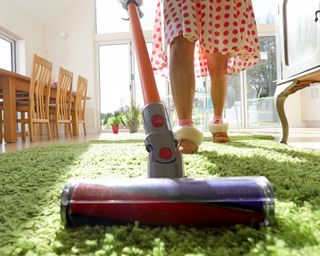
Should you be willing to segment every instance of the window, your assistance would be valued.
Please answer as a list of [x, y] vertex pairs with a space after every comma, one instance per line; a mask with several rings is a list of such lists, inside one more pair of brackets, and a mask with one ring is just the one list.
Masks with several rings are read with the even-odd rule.
[[100, 92], [101, 112], [102, 114], [113, 113], [116, 111], [122, 111], [125, 107], [129, 106], [130, 100], [130, 72], [129, 49], [130, 45], [127, 43], [120, 43], [122, 44], [103, 45], [99, 46], [99, 56], [100, 78]]
[[[224, 116], [223, 118], [232, 126], [239, 127], [243, 125], [243, 103], [242, 98], [241, 79], [243, 79], [243, 73], [237, 73], [228, 77], [228, 93], [226, 99], [225, 106], [223, 114]], [[196, 90], [194, 102], [193, 113], [193, 118], [195, 123], [202, 129], [206, 129], [209, 121], [213, 119], [213, 103], [210, 96], [211, 92], [211, 81], [209, 76], [205, 78], [196, 78]]]
[[[105, 34], [112, 33], [129, 32], [129, 22], [122, 18], [127, 18], [127, 14], [120, 4], [118, 0], [96, 0], [96, 22], [97, 34]], [[141, 8], [144, 14], [143, 18], [141, 20], [142, 28], [145, 30], [152, 30], [155, 17], [155, 11], [156, 5], [155, 1], [144, 1], [142, 8]]]
[[8, 37], [0, 33], [0, 57], [1, 55], [0, 62], [0, 68], [5, 69], [11, 71], [15, 71], [15, 41]]
[[[127, 13], [122, 7], [118, 0], [96, 0], [96, 30], [97, 36], [95, 40], [98, 48], [100, 87], [100, 98], [101, 120], [109, 113], [117, 111], [124, 111], [129, 107], [130, 99], [134, 99], [141, 108], [144, 105], [137, 63], [131, 40], [129, 21], [122, 19], [127, 17]], [[145, 1], [141, 9], [144, 15], [140, 20], [144, 32], [147, 31], [146, 40], [151, 42], [151, 37], [154, 24], [156, 3], [155, 1]], [[168, 87], [164, 77], [158, 76], [155, 77], [161, 99], [164, 102], [168, 102]], [[148, 43], [147, 45], [149, 52], [152, 44]]]
[[[258, 28], [261, 51], [261, 61], [251, 69], [228, 77], [228, 93], [225, 106], [224, 117], [233, 127], [241, 127], [269, 125], [278, 125], [278, 119], [273, 103], [276, 84], [276, 55], [275, 32], [276, 0], [252, 0], [254, 10]], [[105, 34], [96, 38], [97, 45], [109, 45], [100, 49], [100, 86], [102, 94], [113, 98], [101, 104], [101, 114], [126, 106], [131, 98], [135, 99], [141, 107], [143, 103], [139, 74], [131, 42], [129, 23], [120, 18], [127, 15], [117, 0], [96, 0], [96, 12], [97, 34]], [[212, 119], [212, 103], [210, 97], [210, 77], [197, 79], [193, 113], [195, 123], [206, 130], [208, 121]], [[156, 5], [154, 1], [144, 1], [142, 8], [144, 15], [141, 21], [147, 42], [151, 40]], [[161, 99], [169, 109], [173, 123], [175, 123], [176, 115], [171, 93], [170, 86], [162, 76], [155, 76]], [[117, 97], [117, 92], [112, 92], [112, 88], [103, 87], [112, 85], [117, 83], [118, 89], [122, 91]], [[117, 49], [113, 47], [120, 41], [126, 44], [126, 49]], [[122, 64], [113, 63], [113, 54], [119, 55]], [[110, 67], [104, 67], [103, 61], [109, 61]], [[111, 69], [121, 70], [123, 75], [119, 75]], [[150, 43], [146, 44], [150, 53]], [[110, 104], [111, 108], [103, 104]], [[102, 95], [101, 101], [105, 100]]]
[[[140, 79], [138, 69], [136, 58], [133, 54], [132, 44], [130, 40], [117, 43], [103, 44], [99, 46], [99, 65], [100, 83], [101, 121], [109, 113], [113, 114], [115, 112], [123, 112], [127, 110], [130, 104], [130, 99], [134, 99], [139, 107], [143, 107], [144, 104]], [[167, 88], [167, 84], [165, 78], [159, 75], [155, 77], [160, 97], [162, 102], [166, 102], [167, 100], [166, 96], [168, 95]], [[151, 47], [151, 43], [146, 43], [150, 52]]]
[[[272, 126], [278, 125], [278, 119], [274, 103], [274, 95], [276, 87], [277, 72], [276, 61], [276, 48], [274, 26], [276, 11], [276, 0], [267, 1], [263, 0], [252, 0], [254, 10], [258, 28], [258, 30], [261, 34], [259, 37], [261, 61], [252, 68], [246, 71], [238, 73], [228, 77], [228, 93], [223, 114], [226, 121], [233, 127], [246, 127], [271, 125]], [[203, 80], [204, 86], [197, 86], [194, 103], [193, 114], [194, 122], [200, 127], [206, 130], [208, 121], [212, 119], [212, 103], [210, 97], [210, 76]]]
[[[134, 73], [134, 97], [136, 101], [140, 106], [144, 106], [144, 101], [143, 99], [142, 88], [139, 74], [139, 70], [137, 62], [136, 56], [133, 56], [134, 58], [133, 75]], [[160, 99], [163, 103], [167, 103], [168, 102], [167, 95], [168, 95], [167, 88], [167, 83], [165, 78], [159, 74], [154, 74], [158, 91], [160, 98]], [[149, 55], [150, 57], [152, 50], [152, 46], [150, 42], [147, 42], [147, 47]]]
[[253, 10], [254, 8], [255, 17], [257, 24], [268, 24], [273, 23], [275, 22], [276, 6], [276, 0], [267, 0], [269, 1], [263, 0], [252, 0]]
[[[276, 53], [276, 41], [274, 29], [274, 25], [276, 12], [276, 1], [274, 0], [267, 1], [259, 0], [254, 0], [252, 1], [258, 27], [258, 31], [260, 31], [259, 41], [260, 47], [260, 62], [252, 68], [246, 71], [246, 79], [245, 83], [246, 89], [246, 114], [247, 126], [274, 126], [278, 124], [278, 119], [274, 102], [274, 95], [276, 87], [277, 72]], [[268, 31], [264, 30], [266, 24], [273, 27], [273, 31]]]
[[261, 49], [260, 55], [261, 59], [259, 63], [252, 68], [247, 71], [247, 81], [248, 117], [248, 121], [249, 125], [263, 125], [274, 124], [278, 123], [278, 120], [275, 108], [274, 99], [274, 95], [276, 88], [276, 81], [277, 77], [276, 70], [276, 47], [275, 36], [263, 36], [259, 37], [259, 41]]

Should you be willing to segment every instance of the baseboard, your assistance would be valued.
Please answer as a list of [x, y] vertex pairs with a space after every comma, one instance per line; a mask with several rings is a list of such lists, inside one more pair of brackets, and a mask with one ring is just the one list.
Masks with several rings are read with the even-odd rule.
[[305, 127], [308, 128], [320, 128], [320, 121], [305, 121]]

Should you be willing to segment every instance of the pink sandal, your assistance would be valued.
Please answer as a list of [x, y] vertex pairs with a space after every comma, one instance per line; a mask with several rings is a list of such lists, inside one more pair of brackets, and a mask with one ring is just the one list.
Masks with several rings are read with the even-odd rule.
[[173, 128], [173, 131], [178, 142], [177, 148], [181, 153], [186, 154], [193, 154], [197, 152], [198, 150], [199, 145], [202, 143], [203, 135], [202, 131], [192, 126], [177, 126]]
[[228, 131], [228, 123], [218, 123], [216, 124], [211, 121], [210, 120], [208, 127], [209, 130], [212, 134], [212, 138], [214, 142], [221, 143], [225, 143], [230, 141], [230, 139], [227, 133]]

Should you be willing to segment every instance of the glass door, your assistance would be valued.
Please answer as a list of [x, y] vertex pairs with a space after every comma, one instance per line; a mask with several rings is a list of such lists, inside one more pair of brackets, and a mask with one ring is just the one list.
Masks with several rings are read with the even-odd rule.
[[274, 102], [274, 95], [276, 88], [277, 73], [276, 72], [276, 47], [275, 36], [263, 36], [259, 38], [261, 50], [260, 54], [261, 58], [260, 62], [255, 66], [247, 71], [247, 102], [248, 122], [249, 126], [276, 126], [278, 123], [278, 119]]
[[[231, 127], [235, 127], [239, 128], [243, 125], [242, 104], [243, 103], [242, 98], [242, 87], [241, 83], [242, 73], [236, 73], [236, 74], [228, 76], [228, 88], [225, 103], [223, 114], [223, 118], [225, 122], [228, 122]], [[213, 119], [213, 103], [210, 96], [211, 92], [211, 81], [209, 75], [206, 80], [207, 102], [207, 110], [206, 123], [204, 123], [204, 129], [206, 129], [209, 121]]]
[[244, 101], [242, 100], [243, 96], [243, 92], [242, 90], [243, 86], [241, 82], [243, 78], [243, 73], [241, 72], [242, 73], [237, 73], [230, 76], [228, 76], [228, 89], [225, 103], [224, 114], [224, 119], [229, 123], [230, 127], [236, 127], [238, 128], [243, 127], [243, 105]]
[[[132, 77], [134, 81], [134, 93], [132, 93], [136, 96], [134, 98], [136, 101], [140, 106], [140, 107], [144, 106], [141, 83], [139, 73], [139, 71], [137, 63], [136, 56], [132, 56], [134, 57], [134, 64], [132, 72], [133, 72], [133, 76]], [[155, 79], [161, 102], [166, 105], [168, 104], [167, 93], [167, 82], [164, 76], [163, 75], [154, 73]], [[152, 49], [152, 44], [149, 42], [147, 42], [147, 47], [149, 55], [149, 57], [151, 57]]]
[[99, 46], [99, 63], [100, 85], [100, 103], [101, 119], [102, 123], [107, 114], [113, 114], [116, 112], [122, 112], [129, 106], [131, 97], [130, 60], [130, 43], [121, 43], [119, 44], [103, 45]]

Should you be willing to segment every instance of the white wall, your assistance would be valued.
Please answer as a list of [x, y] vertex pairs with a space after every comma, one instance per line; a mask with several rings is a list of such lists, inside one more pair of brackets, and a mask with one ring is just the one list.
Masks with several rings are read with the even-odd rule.
[[[88, 129], [88, 133], [94, 133], [99, 131], [99, 113], [96, 94], [98, 86], [95, 80], [95, 62], [94, 33], [95, 29], [94, 16], [94, 0], [85, 0], [77, 1], [69, 8], [65, 10], [56, 18], [45, 24], [29, 15], [18, 6], [12, 3], [8, 0], [0, 0], [0, 31], [4, 32], [18, 40], [18, 63], [17, 72], [23, 74], [30, 76], [31, 74], [32, 57], [35, 52], [53, 62], [53, 80], [57, 80], [59, 67], [61, 66], [73, 72], [74, 76], [73, 90], [76, 90], [77, 80], [78, 75], [82, 75], [88, 79], [88, 95], [91, 99], [87, 101], [87, 109], [86, 114]], [[66, 37], [62, 38], [64, 32]]]
[[18, 59], [17, 72], [26, 75], [31, 75], [32, 57], [34, 53], [41, 55], [43, 55], [44, 51], [43, 45], [44, 33], [44, 25], [20, 9], [10, 1], [6, 0], [0, 0], [0, 31], [7, 33], [10, 36], [18, 40], [17, 47], [18, 45]]
[[88, 95], [91, 99], [87, 101], [86, 118], [89, 132], [99, 132], [99, 113], [96, 94], [98, 84], [95, 80], [95, 52], [94, 44], [95, 18], [94, 1], [90, 0], [80, 0], [82, 1], [77, 1], [69, 8], [65, 10], [54, 20], [45, 26], [44, 41], [44, 49], [46, 58], [53, 62], [53, 79], [58, 80], [58, 73], [59, 65], [73, 72], [74, 75], [73, 90], [76, 90], [78, 74], [88, 78]]

